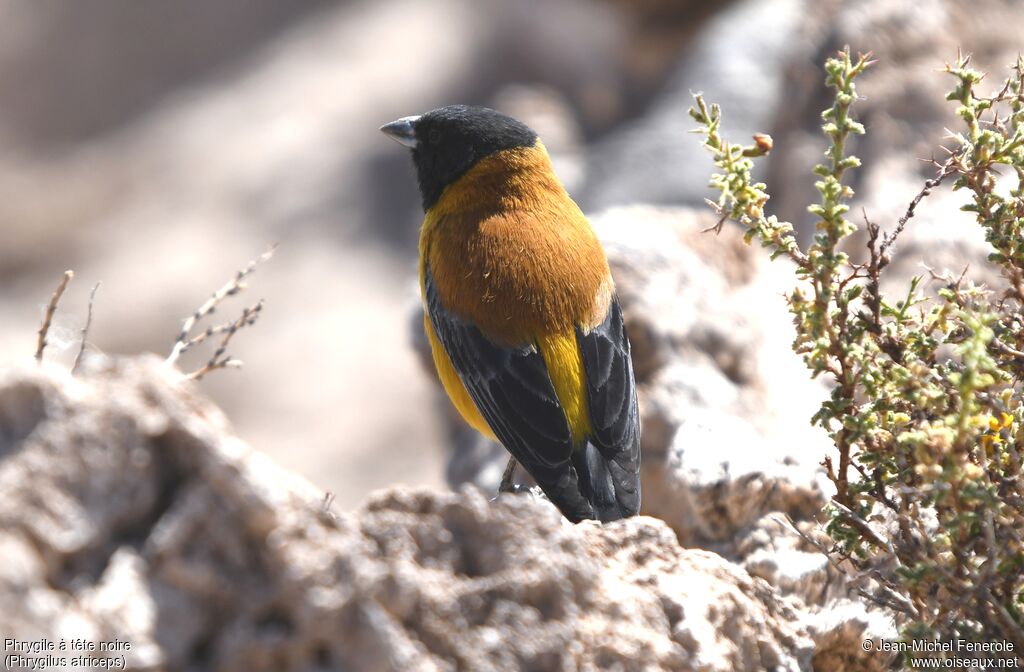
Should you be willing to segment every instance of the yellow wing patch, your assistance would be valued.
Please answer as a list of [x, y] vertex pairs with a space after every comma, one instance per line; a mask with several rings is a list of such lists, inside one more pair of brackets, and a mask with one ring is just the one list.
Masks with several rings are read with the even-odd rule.
[[437, 338], [432, 326], [428, 315], [424, 312], [424, 328], [429, 341], [435, 367], [442, 385], [451, 401], [465, 421], [472, 427], [489, 438], [497, 440], [492, 430], [477, 408], [469, 393], [462, 382], [443, 346]]
[[574, 443], [578, 444], [591, 434], [591, 427], [587, 397], [587, 382], [581, 354], [578, 347], [575, 332], [571, 332], [542, 336], [538, 338], [538, 345], [559, 401], [568, 420]]
[[[563, 411], [568, 419], [574, 443], [579, 443], [591, 433], [585, 372], [574, 332], [540, 337], [539, 348]], [[430, 345], [435, 366], [440, 380], [448, 396], [464, 420], [472, 427], [489, 438], [497, 440], [490, 427], [479, 411], [434, 332], [428, 316], [424, 315], [424, 326]]]

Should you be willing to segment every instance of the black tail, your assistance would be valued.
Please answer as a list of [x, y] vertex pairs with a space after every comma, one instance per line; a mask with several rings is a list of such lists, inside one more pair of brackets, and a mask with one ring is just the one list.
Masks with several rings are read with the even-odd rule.
[[633, 469], [622, 469], [620, 465], [606, 460], [597, 447], [588, 441], [580, 450], [574, 452], [572, 461], [578, 476], [578, 485], [582, 494], [592, 505], [595, 518], [603, 522], [607, 522], [635, 515], [639, 512], [641, 494], [639, 476]]
[[629, 343], [618, 299], [613, 299], [603, 322], [589, 332], [577, 327], [577, 340], [586, 374], [590, 419], [592, 430], [587, 443], [573, 454], [572, 461], [577, 473], [581, 492], [592, 503], [597, 519], [605, 521], [636, 515], [640, 507], [640, 420]]

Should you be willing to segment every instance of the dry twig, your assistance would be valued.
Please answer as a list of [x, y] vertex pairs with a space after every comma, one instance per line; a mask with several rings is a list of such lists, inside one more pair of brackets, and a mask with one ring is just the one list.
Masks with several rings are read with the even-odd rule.
[[235, 333], [242, 328], [253, 325], [258, 318], [263, 306], [263, 299], [252, 306], [246, 307], [239, 318], [221, 330], [224, 336], [220, 344], [206, 364], [199, 369], [187, 375], [189, 379], [198, 380], [208, 373], [216, 369], [241, 367], [242, 362], [225, 354], [227, 347]]
[[35, 359], [41, 363], [44, 351], [47, 344], [47, 338], [50, 327], [59, 302], [68, 285], [74, 274], [72, 270], [66, 270], [60, 282], [54, 292], [49, 302], [42, 325], [38, 331], [37, 349], [35, 353]]
[[930, 195], [932, 190], [938, 187], [948, 176], [956, 171], [955, 160], [957, 156], [951, 155], [945, 162], [940, 164], [932, 158], [931, 162], [937, 169], [936, 177], [926, 181], [922, 188], [909, 204], [905, 213], [899, 218], [896, 228], [890, 233], [885, 234], [878, 253], [882, 263], [880, 268], [884, 268], [889, 262], [887, 254], [888, 249], [902, 232], [906, 224], [916, 213], [916, 208], [924, 198]]
[[88, 333], [91, 326], [93, 311], [94, 300], [101, 283], [97, 282], [91, 290], [88, 304], [86, 321], [81, 331], [80, 347], [73, 364], [71, 372], [74, 376], [79, 367], [85, 351], [86, 347]]
[[175, 364], [186, 351], [214, 336], [223, 334], [221, 341], [207, 362], [197, 370], [185, 376], [196, 381], [215, 369], [241, 367], [242, 362], [226, 354], [227, 347], [237, 331], [255, 323], [263, 309], [263, 300], [244, 308], [239, 318], [233, 321], [209, 327], [195, 336], [191, 336], [191, 331], [200, 320], [214, 312], [217, 306], [226, 299], [239, 293], [247, 287], [242, 281], [255, 270], [256, 266], [271, 257], [276, 249], [276, 244], [262, 255], [250, 262], [242, 269], [183, 322], [182, 328], [166, 361], [170, 364]]
[[183, 353], [190, 348], [216, 333], [221, 333], [231, 330], [233, 322], [210, 329], [196, 337], [190, 337], [191, 331], [199, 321], [213, 312], [218, 305], [226, 299], [237, 294], [246, 288], [242, 280], [254, 271], [257, 265], [269, 259], [277, 248], [275, 244], [266, 252], [252, 261], [236, 273], [233, 278], [217, 291], [189, 317], [183, 323], [182, 328], [166, 361], [170, 364], [176, 363]]

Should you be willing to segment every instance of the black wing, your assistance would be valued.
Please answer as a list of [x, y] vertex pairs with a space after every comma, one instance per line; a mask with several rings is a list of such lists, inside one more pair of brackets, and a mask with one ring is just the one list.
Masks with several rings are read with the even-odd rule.
[[617, 297], [613, 299], [603, 323], [586, 333], [577, 327], [577, 340], [586, 373], [592, 434], [589, 443], [577, 459], [583, 493], [593, 504], [599, 519], [609, 520], [638, 514], [641, 494], [639, 475], [640, 459], [640, 425], [630, 347]]
[[542, 356], [533, 345], [511, 348], [494, 344], [474, 325], [450, 313], [441, 303], [429, 267], [425, 271], [425, 290], [428, 316], [434, 331], [474, 402], [496, 436], [517, 461], [532, 475], [542, 489], [565, 516], [574, 522], [594, 517], [593, 508], [581, 492], [572, 458], [574, 448], [569, 424], [559, 402]]

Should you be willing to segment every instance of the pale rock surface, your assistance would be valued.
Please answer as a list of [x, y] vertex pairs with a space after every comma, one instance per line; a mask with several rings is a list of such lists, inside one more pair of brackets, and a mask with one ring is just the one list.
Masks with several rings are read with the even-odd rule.
[[789, 94], [785, 76], [788, 62], [809, 56], [814, 45], [800, 30], [813, 4], [802, 0], [742, 0], [727, 4], [707, 22], [680, 56], [678, 64], [668, 76], [663, 90], [641, 117], [623, 124], [591, 146], [587, 156], [588, 182], [579, 197], [586, 210], [640, 202], [663, 205], [699, 204], [707, 194], [707, 177], [713, 166], [697, 137], [687, 133], [695, 126], [686, 111], [692, 103], [691, 92], [703, 91], [709, 101], [720, 103], [728, 113], [725, 132], [745, 141], [753, 132], [768, 132], [780, 107], [786, 104]]

